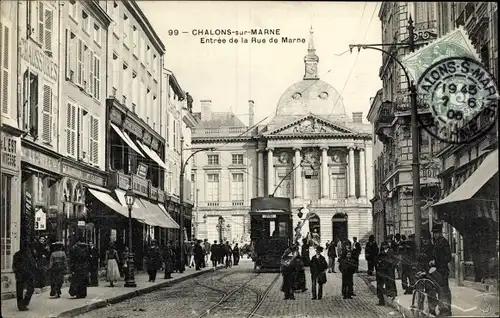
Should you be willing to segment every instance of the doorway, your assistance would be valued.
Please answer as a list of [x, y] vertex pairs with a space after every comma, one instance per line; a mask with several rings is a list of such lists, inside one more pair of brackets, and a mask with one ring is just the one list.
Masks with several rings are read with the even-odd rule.
[[332, 238], [333, 242], [339, 240], [343, 241], [348, 239], [348, 226], [347, 215], [343, 213], [336, 213], [332, 218]]
[[317, 243], [318, 244], [320, 244], [321, 240], [320, 217], [316, 214], [313, 214], [309, 219], [309, 232], [311, 236], [311, 239]]

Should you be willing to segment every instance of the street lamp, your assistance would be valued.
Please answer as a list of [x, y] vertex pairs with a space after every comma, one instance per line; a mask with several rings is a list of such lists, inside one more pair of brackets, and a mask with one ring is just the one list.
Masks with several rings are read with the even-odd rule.
[[[190, 156], [184, 161], [183, 157], [184, 145], [184, 137], [181, 137], [181, 147], [180, 160], [181, 164], [180, 171], [180, 176], [179, 180], [180, 184], [179, 192], [180, 206], [180, 233], [181, 231], [180, 240], [180, 257], [181, 261], [180, 270], [181, 274], [185, 270], [184, 257], [184, 235], [185, 221], [184, 198], [184, 179], [185, 169], [189, 160], [197, 153], [203, 151], [213, 151], [215, 148], [200, 148], [190, 154]], [[188, 150], [192, 150], [195, 148], [190, 148]]]
[[135, 202], [135, 195], [132, 189], [129, 189], [125, 194], [125, 200], [128, 208], [129, 238], [128, 242], [129, 248], [128, 258], [127, 263], [127, 268], [124, 287], [137, 287], [135, 280], [134, 273], [134, 255], [132, 251], [132, 209]]
[[224, 228], [224, 223], [225, 221], [223, 217], [221, 216], [219, 216], [218, 221], [218, 225], [217, 223], [216, 227], [219, 232], [219, 242], [222, 243], [223, 239], [222, 235]]
[[414, 29], [413, 22], [410, 15], [408, 22], [408, 43], [378, 44], [354, 44], [349, 45], [351, 52], [354, 47], [358, 48], [358, 51], [362, 49], [371, 49], [379, 51], [387, 55], [400, 66], [404, 73], [409, 86], [409, 90], [411, 114], [411, 128], [412, 150], [412, 161], [413, 187], [413, 200], [414, 222], [414, 230], [417, 254], [420, 250], [421, 228], [420, 184], [420, 167], [419, 158], [420, 154], [419, 143], [419, 133], [417, 123], [418, 112], [417, 105], [417, 89], [415, 83], [411, 79], [407, 70], [400, 60], [396, 56], [385, 50], [376, 46], [388, 46], [399, 47], [403, 46], [409, 48], [412, 53], [415, 49], [414, 36]]

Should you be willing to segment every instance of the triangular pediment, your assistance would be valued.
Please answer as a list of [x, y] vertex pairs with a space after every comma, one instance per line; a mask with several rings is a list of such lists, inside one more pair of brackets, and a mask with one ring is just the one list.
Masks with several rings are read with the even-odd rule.
[[355, 133], [351, 129], [324, 119], [320, 117], [310, 114], [284, 125], [269, 132], [268, 135], [292, 135], [315, 134], [350, 134]]

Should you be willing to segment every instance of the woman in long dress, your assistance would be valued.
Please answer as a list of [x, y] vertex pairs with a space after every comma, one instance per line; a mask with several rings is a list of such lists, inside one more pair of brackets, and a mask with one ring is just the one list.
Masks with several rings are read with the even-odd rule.
[[52, 243], [53, 251], [50, 256], [48, 269], [50, 274], [51, 288], [50, 295], [51, 297], [60, 298], [61, 292], [61, 288], [63, 284], [64, 280], [64, 276], [67, 271], [67, 258], [65, 253], [63, 250], [63, 242], [56, 242]]
[[118, 252], [114, 249], [112, 245], [111, 244], [106, 252], [105, 264], [106, 262], [106, 275], [107, 279], [110, 283], [110, 287], [114, 287], [114, 283], [117, 282], [120, 277], [120, 274], [118, 266], [119, 257], [118, 256]]

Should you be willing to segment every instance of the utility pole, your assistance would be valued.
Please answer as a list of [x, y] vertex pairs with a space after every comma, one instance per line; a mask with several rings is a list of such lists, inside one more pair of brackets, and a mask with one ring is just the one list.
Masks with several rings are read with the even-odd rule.
[[410, 123], [411, 127], [412, 153], [413, 192], [414, 231], [417, 253], [420, 249], [421, 231], [421, 217], [420, 194], [420, 168], [419, 157], [420, 159], [419, 148], [419, 129], [417, 123], [418, 114], [417, 103], [417, 89], [414, 80], [411, 79], [407, 70], [400, 60], [394, 55], [378, 46], [401, 47], [409, 48], [412, 53], [415, 49], [414, 36], [414, 28], [411, 15], [408, 20], [408, 43], [376, 44], [353, 44], [349, 45], [351, 52], [354, 47], [358, 48], [358, 51], [362, 49], [371, 49], [379, 51], [387, 55], [400, 66], [404, 73], [409, 87], [411, 115]]
[[181, 261], [180, 270], [181, 274], [185, 270], [184, 257], [184, 234], [185, 224], [184, 226], [185, 221], [184, 200], [184, 163], [183, 159], [184, 141], [184, 137], [181, 137], [180, 154], [180, 160], [181, 164], [180, 171], [180, 187], [179, 191], [180, 207], [180, 257]]

